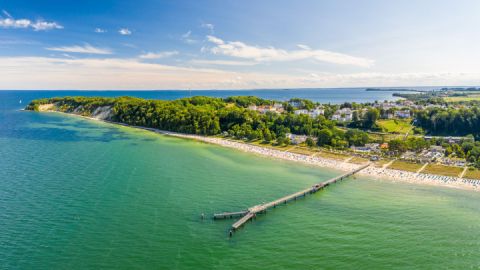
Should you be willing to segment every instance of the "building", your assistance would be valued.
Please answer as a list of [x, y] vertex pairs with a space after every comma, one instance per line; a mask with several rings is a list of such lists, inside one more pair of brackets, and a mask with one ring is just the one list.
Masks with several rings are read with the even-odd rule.
[[432, 145], [429, 150], [432, 152], [437, 153], [444, 153], [445, 151], [445, 150], [442, 146]]
[[380, 150], [380, 144], [378, 143], [369, 143], [365, 144], [365, 147], [368, 147], [371, 151], [375, 152], [379, 152]]
[[351, 146], [350, 149], [355, 152], [366, 153], [370, 153], [371, 151], [372, 150], [368, 147], [364, 146]]
[[308, 115], [313, 118], [315, 118], [319, 116], [324, 114], [324, 110], [320, 108], [316, 108], [316, 109], [309, 111], [304, 109], [300, 110], [296, 110], [295, 109], [294, 114], [299, 115], [301, 114]]
[[261, 106], [252, 105], [248, 106], [249, 111], [250, 110], [254, 110], [259, 112], [263, 114], [269, 112], [281, 113], [284, 111], [283, 106], [278, 106], [272, 105], [274, 106], [269, 105]]
[[295, 115], [306, 114], [304, 115], [309, 115], [309, 111], [304, 109], [300, 110], [295, 110], [294, 113]]
[[291, 143], [294, 144], [299, 144], [305, 142], [308, 137], [309, 136], [303, 135], [298, 135], [290, 133], [288, 133], [287, 132], [286, 137], [289, 138]]
[[319, 107], [317, 107], [317, 108], [311, 111], [310, 114], [312, 118], [315, 118], [321, 115], [324, 115], [324, 109]]
[[281, 113], [285, 112], [284, 111], [283, 104], [281, 103], [274, 103], [273, 108], [274, 108], [276, 112]]
[[431, 140], [433, 139], [446, 141], [449, 143], [460, 143], [464, 141], [469, 141], [473, 142], [474, 140], [474, 138], [470, 137], [463, 137], [445, 136], [424, 136], [424, 139], [427, 140]]
[[401, 110], [395, 111], [395, 116], [399, 118], [409, 118], [411, 117], [410, 110], [406, 109], [407, 110]]
[[338, 110], [332, 115], [331, 120], [342, 122], [345, 122], [352, 121], [353, 117], [353, 111], [349, 108], [345, 108]]
[[300, 101], [290, 101], [289, 104], [294, 107], [298, 107], [297, 108], [303, 105], [304, 104]]

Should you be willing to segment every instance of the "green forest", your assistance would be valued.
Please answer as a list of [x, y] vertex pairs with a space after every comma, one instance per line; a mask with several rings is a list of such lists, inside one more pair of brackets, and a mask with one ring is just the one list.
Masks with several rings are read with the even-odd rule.
[[[322, 146], [345, 147], [352, 145], [362, 145], [369, 141], [366, 132], [354, 129], [346, 132], [336, 127], [335, 122], [327, 119], [322, 114], [314, 119], [307, 115], [295, 115], [288, 102], [283, 102], [286, 112], [281, 114], [270, 112], [262, 114], [257, 111], [246, 109], [250, 105], [272, 105], [274, 101], [266, 100], [251, 96], [228, 97], [224, 99], [220, 98], [198, 96], [190, 98], [184, 98], [170, 101], [160, 100], [148, 100], [130, 97], [107, 98], [99, 97], [72, 97], [40, 99], [32, 101], [26, 108], [30, 110], [38, 110], [38, 105], [55, 103], [58, 110], [64, 112], [74, 112], [86, 116], [90, 116], [96, 108], [104, 106], [112, 106], [111, 121], [119, 122], [131, 125], [148, 127], [177, 132], [202, 135], [212, 135], [227, 134], [238, 139], [261, 140], [268, 142], [275, 141], [279, 144], [289, 144], [286, 133], [318, 137], [318, 144]], [[297, 100], [306, 108], [313, 108], [313, 103], [308, 100]]]

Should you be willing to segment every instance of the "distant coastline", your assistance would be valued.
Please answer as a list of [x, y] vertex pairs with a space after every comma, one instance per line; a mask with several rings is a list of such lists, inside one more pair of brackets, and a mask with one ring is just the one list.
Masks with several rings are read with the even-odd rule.
[[427, 92], [425, 91], [413, 89], [403, 88], [366, 88], [365, 91], [385, 92]]

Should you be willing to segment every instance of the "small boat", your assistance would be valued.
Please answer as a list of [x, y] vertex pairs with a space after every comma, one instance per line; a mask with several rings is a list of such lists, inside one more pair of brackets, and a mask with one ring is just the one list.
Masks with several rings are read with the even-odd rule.
[[22, 100], [20, 98], [19, 103], [20, 104], [22, 104]]

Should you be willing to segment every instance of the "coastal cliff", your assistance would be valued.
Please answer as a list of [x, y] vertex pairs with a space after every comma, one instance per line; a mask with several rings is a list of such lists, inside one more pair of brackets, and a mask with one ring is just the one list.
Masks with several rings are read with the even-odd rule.
[[[51, 111], [68, 113], [82, 116], [89, 117], [101, 120], [111, 120], [113, 114], [112, 110], [113, 102], [109, 102], [109, 99], [102, 99], [93, 98], [89, 99], [75, 98], [71, 98], [68, 97], [64, 98], [59, 98], [41, 99], [32, 101], [25, 109], [30, 110], [42, 112], [46, 112]], [[94, 102], [94, 99], [100, 100], [103, 102]]]

